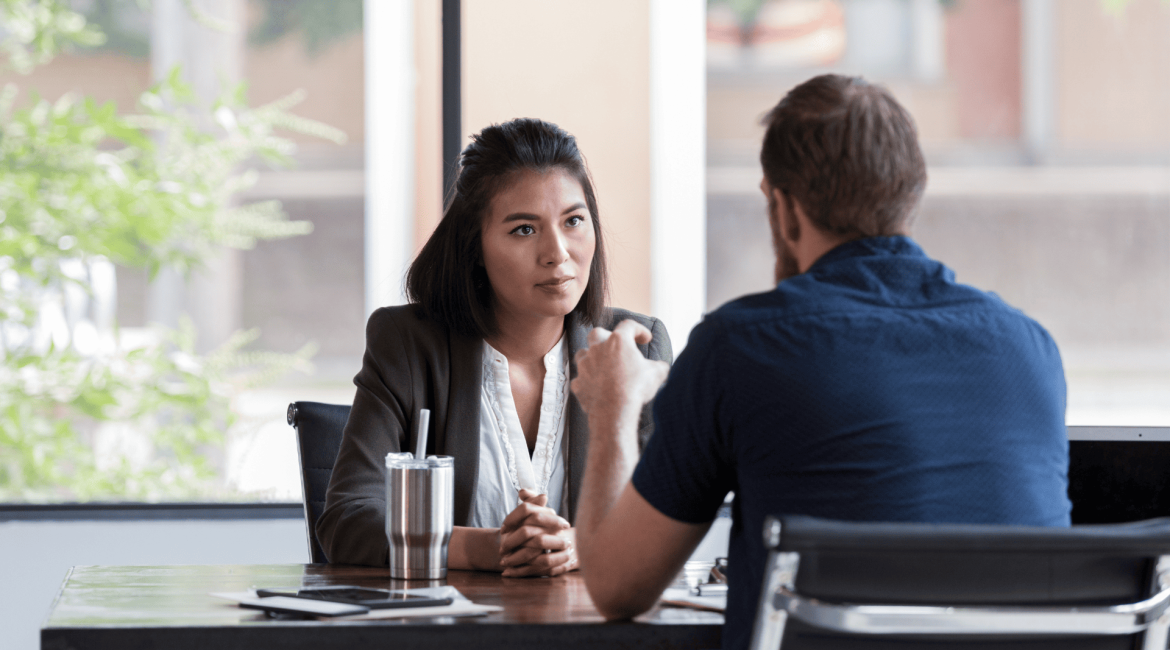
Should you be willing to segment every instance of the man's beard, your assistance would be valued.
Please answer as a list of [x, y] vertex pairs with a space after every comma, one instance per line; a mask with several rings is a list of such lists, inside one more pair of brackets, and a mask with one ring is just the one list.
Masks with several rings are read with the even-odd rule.
[[[772, 237], [772, 243], [775, 256], [774, 276], [776, 285], [786, 279], [800, 274], [799, 267], [795, 256], [787, 240], [781, 234], [781, 227], [778, 212], [779, 207], [773, 196], [768, 194], [768, 209], [769, 225]], [[787, 210], [790, 217], [788, 238], [794, 241], [798, 240], [800, 236], [800, 227], [796, 220], [794, 203], [789, 198], [785, 197]]]
[[[769, 196], [769, 224], [772, 237], [772, 243], [775, 256], [774, 276], [775, 284], [800, 273], [796, 258], [787, 240], [781, 236], [781, 228], [777, 212], [778, 207], [773, 199]], [[789, 237], [795, 239], [799, 237], [799, 227], [794, 230], [790, 229]], [[789, 214], [794, 216], [794, 210], [791, 203], [788, 203]]]
[[775, 230], [772, 232], [772, 242], [776, 258], [774, 270], [775, 282], [777, 284], [786, 279], [798, 275], [800, 272], [796, 260], [787, 242], [783, 240]]

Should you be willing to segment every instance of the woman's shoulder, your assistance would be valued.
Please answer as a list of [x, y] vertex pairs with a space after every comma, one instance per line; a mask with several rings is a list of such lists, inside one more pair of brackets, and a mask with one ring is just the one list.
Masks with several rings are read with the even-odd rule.
[[367, 323], [367, 336], [389, 330], [406, 331], [423, 328], [424, 317], [421, 310], [417, 304], [409, 304], [396, 306], [382, 307], [375, 310], [369, 317]]
[[366, 328], [367, 342], [371, 343], [378, 340], [396, 339], [402, 343], [415, 346], [422, 345], [429, 341], [438, 342], [448, 340], [448, 328], [443, 324], [428, 318], [417, 303], [404, 305], [378, 308], [369, 317]]
[[611, 330], [619, 323], [624, 320], [633, 320], [653, 331], [654, 326], [663, 327], [659, 319], [636, 312], [620, 308], [608, 308], [603, 317], [604, 322], [597, 325]]

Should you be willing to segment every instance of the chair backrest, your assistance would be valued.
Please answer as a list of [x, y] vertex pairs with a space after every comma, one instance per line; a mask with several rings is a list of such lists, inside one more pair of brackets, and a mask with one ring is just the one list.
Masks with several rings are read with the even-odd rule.
[[342, 435], [350, 410], [350, 406], [309, 402], [294, 402], [288, 406], [287, 421], [297, 430], [297, 435], [308, 542], [312, 563], [323, 563], [328, 561], [315, 533], [315, 525], [325, 506], [326, 493], [342, 439]]
[[977, 648], [1166, 648], [1170, 614], [1170, 519], [1072, 528], [839, 522], [803, 517], [770, 518], [765, 522], [764, 535], [769, 554], [752, 642], [752, 650], [799, 650], [811, 648], [884, 648], [912, 642], [914, 647]]

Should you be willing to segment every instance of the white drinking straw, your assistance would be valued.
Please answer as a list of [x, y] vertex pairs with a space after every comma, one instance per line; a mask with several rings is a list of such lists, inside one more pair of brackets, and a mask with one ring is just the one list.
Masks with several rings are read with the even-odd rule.
[[416, 460], [425, 460], [426, 446], [429, 428], [429, 423], [430, 413], [429, 409], [421, 409], [418, 417], [416, 431], [416, 443], [414, 453]]

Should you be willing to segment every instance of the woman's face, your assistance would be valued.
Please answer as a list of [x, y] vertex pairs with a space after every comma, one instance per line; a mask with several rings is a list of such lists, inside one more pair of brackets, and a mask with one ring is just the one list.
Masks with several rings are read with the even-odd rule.
[[586, 289], [596, 244], [596, 237], [581, 184], [572, 176], [558, 167], [543, 173], [529, 170], [520, 171], [493, 199], [483, 221], [482, 240], [484, 265], [495, 296], [496, 317], [499, 322], [536, 317], [563, 317], [574, 309]]

